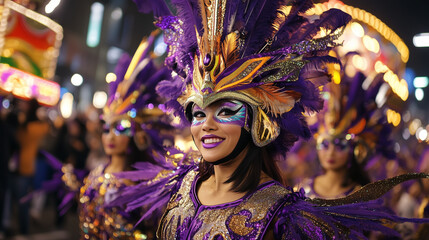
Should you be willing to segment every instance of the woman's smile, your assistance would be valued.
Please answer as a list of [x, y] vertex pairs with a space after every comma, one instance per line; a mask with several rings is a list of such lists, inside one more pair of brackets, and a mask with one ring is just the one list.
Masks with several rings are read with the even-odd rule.
[[217, 146], [222, 143], [225, 139], [212, 134], [210, 135], [206, 135], [201, 138], [202, 145], [203, 147], [208, 149], [213, 148]]

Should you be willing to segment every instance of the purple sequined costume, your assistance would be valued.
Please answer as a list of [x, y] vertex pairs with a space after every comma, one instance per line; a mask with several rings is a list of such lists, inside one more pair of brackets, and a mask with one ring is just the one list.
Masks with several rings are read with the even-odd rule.
[[[158, 227], [157, 235], [158, 239], [206, 239], [332, 239], [366, 239], [363, 233], [367, 231], [379, 231], [387, 235], [398, 235], [394, 230], [383, 225], [389, 223], [409, 221], [416, 222], [427, 222], [427, 219], [406, 219], [398, 217], [388, 209], [382, 206], [378, 198], [394, 186], [404, 181], [417, 178], [429, 178], [428, 174], [411, 174], [403, 175], [390, 179], [372, 183], [344, 198], [332, 200], [306, 198], [303, 188], [298, 192], [284, 187], [275, 181], [265, 182], [238, 200], [228, 203], [212, 206], [201, 205], [196, 194], [196, 187], [199, 176], [199, 169], [196, 162], [192, 162], [193, 156], [185, 155], [186, 161], [177, 162], [176, 167], [159, 173], [154, 177], [150, 177], [153, 168], [147, 164], [134, 173], [144, 179], [138, 184], [126, 188], [111, 205], [127, 205], [126, 211], [131, 211], [142, 206], [152, 206], [140, 219], [145, 221], [151, 212], [167, 207]], [[190, 162], [190, 165], [183, 165], [184, 162]], [[131, 174], [123, 173], [121, 177]]]
[[143, 182], [138, 185], [129, 187], [116, 201], [128, 204], [128, 210], [137, 208], [141, 205], [146, 205], [150, 202], [155, 206], [159, 202], [168, 201], [167, 207], [158, 227], [157, 235], [158, 239], [205, 239], [335, 239], [366, 239], [362, 232], [369, 231], [380, 231], [388, 235], [398, 235], [395, 231], [383, 225], [387, 222], [400, 222], [404, 221], [425, 222], [425, 219], [405, 219], [397, 217], [379, 202], [374, 200], [396, 184], [414, 178], [429, 177], [424, 174], [409, 174], [386, 180], [375, 182], [344, 198], [334, 200], [310, 199], [306, 197], [303, 188], [297, 193], [275, 181], [270, 181], [263, 183], [240, 199], [228, 203], [210, 206], [205, 206], [200, 203], [196, 194], [196, 187], [199, 177], [199, 167], [195, 164], [180, 166], [154, 181]]
[[137, 210], [130, 213], [124, 211], [119, 207], [108, 207], [106, 206], [115, 196], [123, 188], [130, 185], [132, 183], [117, 178], [113, 175], [108, 173], [103, 173], [106, 166], [102, 165], [91, 171], [84, 181], [84, 185], [80, 188], [79, 205], [79, 218], [81, 235], [81, 239], [88, 239], [92, 240], [105, 239], [146, 239], [140, 230], [134, 229], [134, 225], [137, 221], [142, 212]]
[[158, 236], [162, 239], [262, 239], [267, 229], [267, 227], [272, 221], [283, 202], [283, 198], [289, 191], [273, 180], [262, 184], [254, 191], [235, 201], [224, 204], [209, 206], [202, 205], [199, 201], [196, 192], [196, 186], [198, 179], [198, 170], [192, 169], [186, 175], [181, 183], [178, 191], [173, 196], [168, 205], [165, 213], [161, 221], [158, 231]]
[[[60, 214], [64, 214], [72, 205], [78, 195], [78, 204], [79, 226], [81, 239], [88, 239], [92, 240], [105, 239], [119, 239], [123, 240], [130, 239], [147, 239], [147, 234], [152, 235], [156, 226], [145, 224], [143, 230], [143, 225], [138, 228], [134, 228], [141, 215], [143, 207], [126, 213], [124, 205], [109, 206], [108, 204], [115, 199], [122, 190], [133, 185], [132, 181], [118, 178], [113, 174], [106, 173], [104, 172], [107, 165], [101, 165], [92, 170], [89, 174], [75, 169], [70, 165], [64, 165], [53, 156], [48, 153], [44, 152], [48, 162], [52, 166], [55, 171], [53, 179], [44, 183], [44, 191], [55, 191], [63, 199], [59, 206]], [[151, 232], [147, 231], [149, 228]]]

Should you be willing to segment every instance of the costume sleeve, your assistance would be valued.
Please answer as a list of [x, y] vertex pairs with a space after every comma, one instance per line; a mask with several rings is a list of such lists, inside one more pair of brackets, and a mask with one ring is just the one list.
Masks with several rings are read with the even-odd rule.
[[75, 198], [79, 193], [79, 190], [82, 185], [85, 178], [88, 174], [88, 171], [84, 170], [75, 169], [72, 165], [68, 164], [64, 164], [52, 155], [45, 151], [40, 151], [45, 157], [48, 164], [52, 167], [54, 171], [52, 179], [47, 181], [42, 184], [42, 191], [49, 192], [57, 192], [58, 195], [62, 200], [58, 207], [61, 215], [64, 215], [67, 211], [72, 205]]
[[144, 209], [144, 213], [136, 225], [145, 220], [152, 219], [155, 212], [163, 212], [173, 193], [177, 192], [179, 185], [186, 174], [192, 169], [197, 168], [196, 153], [192, 151], [187, 153], [169, 151], [167, 156], [154, 155], [156, 162], [162, 162], [159, 158], [164, 158], [165, 165], [161, 166], [146, 162], [140, 162], [134, 166], [137, 170], [119, 173], [115, 174], [116, 177], [126, 179], [137, 182], [137, 185], [129, 186], [120, 191], [113, 201], [108, 206], [126, 206], [125, 211], [129, 212], [139, 208]]
[[306, 198], [303, 188], [298, 192], [292, 192], [284, 197], [284, 203], [277, 213], [278, 219], [274, 226], [274, 234], [276, 239], [366, 239], [364, 233], [371, 231], [378, 231], [386, 235], [399, 236], [396, 231], [389, 227], [390, 224], [405, 222], [414, 222], [418, 223], [429, 222], [428, 218], [422, 219], [402, 218], [395, 215], [395, 213], [388, 208], [382, 205], [382, 200], [377, 199], [394, 186], [404, 181], [419, 178], [429, 178], [427, 174], [407, 174], [393, 178], [372, 183], [365, 186], [355, 193], [343, 198], [333, 200], [313, 199]]

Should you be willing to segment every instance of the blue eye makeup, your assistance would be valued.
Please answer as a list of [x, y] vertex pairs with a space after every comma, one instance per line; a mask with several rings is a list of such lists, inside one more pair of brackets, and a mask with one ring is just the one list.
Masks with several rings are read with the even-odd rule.
[[117, 136], [121, 135], [125, 135], [130, 137], [134, 135], [133, 126], [132, 122], [126, 119], [123, 119], [111, 125], [107, 124], [104, 124], [103, 127], [103, 133], [106, 134], [110, 133], [111, 130], [113, 130], [114, 134]]
[[218, 109], [215, 113], [215, 120], [220, 123], [227, 124], [233, 124], [238, 125], [242, 127], [244, 127], [244, 126], [246, 122], [246, 107], [244, 104], [237, 101], [233, 101], [229, 102], [224, 102]]
[[193, 108], [192, 113], [192, 125], [195, 126], [199, 125], [205, 122], [206, 116], [205, 112], [199, 107], [196, 104]]
[[[217, 107], [214, 113], [213, 118], [215, 121], [224, 124], [231, 124], [238, 125], [242, 127], [246, 126], [247, 110], [246, 105], [238, 101], [226, 101], [222, 103]], [[194, 126], [198, 125], [203, 124], [206, 120], [207, 115], [206, 110], [201, 109], [199, 106], [195, 105], [192, 111], [192, 125]]]

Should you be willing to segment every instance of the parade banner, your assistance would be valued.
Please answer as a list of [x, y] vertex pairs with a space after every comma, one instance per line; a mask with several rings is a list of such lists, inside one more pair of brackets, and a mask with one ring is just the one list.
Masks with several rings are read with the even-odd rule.
[[0, 69], [0, 89], [11, 93], [15, 96], [26, 99], [35, 98], [42, 104], [50, 106], [54, 105], [58, 102], [60, 95], [60, 88], [59, 84], [52, 81], [54, 77], [59, 50], [63, 36], [63, 30], [61, 26], [47, 17], [24, 7], [10, 0], [0, 1], [0, 48], [1, 56], [0, 60], [1, 64]]

